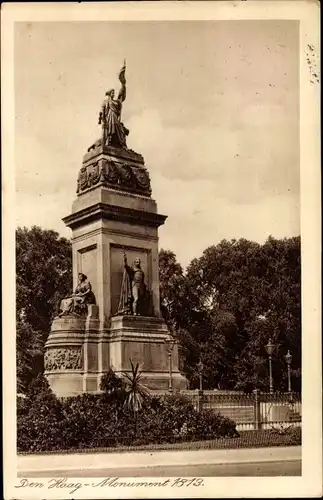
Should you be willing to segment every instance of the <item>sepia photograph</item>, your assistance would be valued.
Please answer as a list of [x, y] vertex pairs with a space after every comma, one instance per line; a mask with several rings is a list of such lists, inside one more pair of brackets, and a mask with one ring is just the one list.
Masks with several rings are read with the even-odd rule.
[[[200, 2], [189, 2], [179, 16], [149, 16], [148, 2], [132, 15], [117, 14], [118, 3], [100, 15], [76, 16], [21, 17], [12, 24], [12, 53], [13, 153], [11, 230], [13, 234], [13, 321], [12, 397], [16, 461], [14, 498], [83, 498], [193, 496], [215, 496], [210, 481], [215, 478], [305, 478], [304, 447], [306, 416], [311, 411], [316, 431], [319, 414], [307, 394], [308, 345], [320, 347], [320, 331], [316, 305], [320, 286], [315, 281], [311, 332], [306, 287], [313, 271], [306, 259], [317, 264], [320, 251], [313, 214], [319, 218], [319, 147], [303, 170], [302, 123], [304, 66], [307, 88], [318, 96], [320, 76], [318, 35], [307, 36], [297, 16], [280, 15], [248, 18], [252, 1], [236, 7], [237, 18], [221, 14], [226, 2], [205, 2], [221, 15], [184, 16]], [[313, 356], [314, 379], [319, 377], [320, 361]], [[163, 13], [172, 2], [158, 2]], [[309, 117], [308, 130], [319, 122]], [[318, 7], [311, 16], [317, 26]], [[294, 2], [309, 7], [316, 2]], [[235, 495], [228, 485], [225, 496]]]

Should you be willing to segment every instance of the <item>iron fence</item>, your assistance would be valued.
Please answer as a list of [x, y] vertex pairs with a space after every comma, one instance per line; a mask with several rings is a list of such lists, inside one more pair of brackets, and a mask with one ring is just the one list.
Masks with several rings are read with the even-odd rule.
[[298, 393], [263, 393], [257, 390], [250, 394], [246, 394], [241, 392], [211, 391], [191, 391], [187, 390], [180, 393], [186, 396], [197, 410], [204, 408], [209, 408], [235, 421], [237, 430], [242, 431], [247, 430], [276, 429], [301, 426], [301, 416], [302, 412], [301, 395]]
[[259, 400], [261, 424], [263, 429], [267, 429], [280, 427], [281, 428], [301, 426], [302, 414], [302, 410], [301, 395], [297, 393], [277, 394], [270, 394], [264, 393], [260, 395], [260, 402]]

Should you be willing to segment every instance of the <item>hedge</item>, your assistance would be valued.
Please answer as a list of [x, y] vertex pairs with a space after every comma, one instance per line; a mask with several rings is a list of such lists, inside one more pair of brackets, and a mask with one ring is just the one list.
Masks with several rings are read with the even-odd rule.
[[239, 436], [234, 422], [208, 409], [197, 412], [189, 401], [181, 395], [170, 395], [162, 398], [150, 397], [145, 400], [141, 409], [135, 414], [125, 407], [118, 391], [110, 391], [100, 394], [84, 394], [61, 401], [57, 399], [45, 382], [38, 380], [23, 399], [18, 398], [17, 419], [17, 446], [19, 452], [36, 451], [46, 451], [111, 447], [126, 445], [140, 446], [150, 444], [183, 442]]

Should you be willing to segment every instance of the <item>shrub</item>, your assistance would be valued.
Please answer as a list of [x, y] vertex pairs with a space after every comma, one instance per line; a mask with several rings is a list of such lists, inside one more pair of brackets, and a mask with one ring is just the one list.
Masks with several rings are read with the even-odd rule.
[[274, 436], [283, 436], [289, 444], [298, 445], [302, 444], [301, 443], [301, 427], [288, 427], [286, 428], [282, 426], [276, 428], [275, 427], [270, 430], [270, 433]]
[[291, 443], [295, 445], [300, 445], [301, 443], [301, 431], [302, 431], [301, 427], [293, 427], [289, 429], [289, 434]]
[[19, 451], [48, 451], [62, 449], [66, 448], [63, 437], [64, 414], [62, 405], [51, 391], [45, 378], [41, 374], [31, 383], [26, 398], [19, 398], [17, 406], [17, 446]]
[[202, 439], [208, 437], [238, 437], [239, 435], [236, 429], [236, 424], [232, 420], [217, 413], [210, 409], [203, 409], [198, 415], [194, 432], [195, 435], [198, 439]]
[[219, 437], [233, 437], [238, 435], [233, 421], [207, 409], [197, 412], [189, 401], [184, 397], [180, 395], [164, 396], [162, 399], [152, 398], [149, 403], [144, 406], [138, 417], [138, 425], [136, 438], [148, 442], [167, 442], [212, 439]]
[[18, 436], [18, 451], [50, 451], [54, 450], [108, 447], [123, 445], [142, 445], [146, 444], [211, 439], [222, 437], [233, 437], [237, 435], [234, 422], [208, 409], [204, 409], [198, 413], [188, 399], [180, 395], [166, 395], [162, 397], [145, 397], [135, 413], [129, 405], [124, 405], [125, 395], [123, 383], [112, 371], [102, 378], [101, 388], [106, 392], [99, 394], [84, 394], [66, 399], [62, 404], [52, 392], [45, 378], [41, 376], [34, 380], [30, 386], [26, 398], [19, 398], [17, 410]]
[[122, 413], [122, 406], [118, 400], [112, 400], [110, 395], [102, 394], [95, 395], [85, 394], [80, 396], [68, 399], [64, 404], [65, 421], [64, 436], [66, 444], [69, 448], [89, 448], [113, 446], [117, 445], [122, 440], [122, 436], [128, 436], [130, 429], [129, 422]]
[[123, 391], [124, 388], [124, 384], [121, 378], [117, 376], [113, 370], [109, 368], [109, 371], [104, 374], [101, 379], [100, 384], [100, 390], [104, 391], [107, 394], [116, 395], [119, 391]]
[[192, 404], [188, 400], [188, 399], [180, 395], [167, 395], [162, 398], [156, 412], [155, 421], [158, 421], [161, 437], [180, 437], [182, 432], [183, 436], [183, 426], [187, 427], [187, 431], [186, 434], [191, 434], [191, 425], [195, 426], [195, 422], [197, 413]]
[[40, 395], [48, 394], [47, 395], [56, 399], [56, 398], [52, 391], [46, 378], [43, 374], [40, 374], [32, 380], [28, 387], [26, 392], [26, 396], [30, 398], [36, 398]]

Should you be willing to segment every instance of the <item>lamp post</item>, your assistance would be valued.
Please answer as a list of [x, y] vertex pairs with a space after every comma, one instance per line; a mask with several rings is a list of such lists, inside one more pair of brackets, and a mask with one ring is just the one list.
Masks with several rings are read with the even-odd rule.
[[197, 366], [199, 378], [199, 390], [202, 391], [203, 389], [203, 372], [204, 366], [202, 361], [201, 359], [201, 357]]
[[287, 364], [288, 378], [288, 392], [291, 393], [291, 368], [292, 354], [291, 356], [289, 349], [287, 353], [285, 356], [285, 360]]
[[265, 347], [269, 358], [269, 392], [272, 393], [273, 393], [273, 386], [272, 367], [272, 356], [275, 346], [272, 342], [272, 340], [270, 337], [268, 343]]
[[175, 342], [175, 339], [174, 339], [170, 336], [165, 339], [165, 343], [168, 355], [169, 365], [169, 382], [168, 389], [171, 394], [173, 391], [172, 369], [172, 354]]
[[197, 411], [200, 412], [202, 410], [203, 406], [203, 372], [204, 366], [200, 356], [200, 358], [199, 361], [197, 365], [197, 369], [199, 377], [199, 387], [198, 394], [197, 407]]

